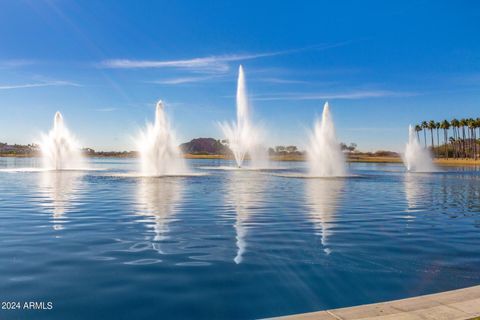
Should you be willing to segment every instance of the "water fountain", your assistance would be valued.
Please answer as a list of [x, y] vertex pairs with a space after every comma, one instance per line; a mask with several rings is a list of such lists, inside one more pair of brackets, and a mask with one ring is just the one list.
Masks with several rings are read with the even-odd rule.
[[60, 112], [56, 112], [54, 118], [53, 127], [47, 135], [43, 134], [40, 144], [43, 160], [44, 169], [51, 170], [79, 169], [83, 163], [83, 160], [80, 147], [77, 141], [70, 133], [64, 122], [62, 114]]
[[433, 163], [432, 158], [428, 150], [422, 147], [419, 142], [414, 128], [411, 124], [409, 127], [409, 140], [406, 146], [405, 151], [403, 158], [404, 163], [406, 167], [408, 172], [432, 172], [436, 170], [435, 166]]
[[156, 106], [155, 123], [148, 123], [145, 130], [141, 132], [137, 143], [140, 153], [141, 166], [142, 174], [147, 176], [183, 175], [187, 173], [185, 162], [181, 157], [179, 148], [175, 138], [175, 134], [171, 128], [165, 112], [163, 102], [159, 101]]
[[262, 136], [260, 128], [252, 124], [250, 117], [250, 108], [248, 100], [245, 77], [243, 68], [240, 64], [239, 69], [237, 84], [236, 104], [237, 110], [237, 123], [227, 123], [219, 124], [225, 136], [229, 142], [229, 146], [233, 153], [236, 163], [239, 168], [242, 167], [247, 154], [251, 159], [253, 167], [265, 166], [267, 159], [266, 151], [262, 146]]
[[334, 124], [331, 116], [328, 102], [326, 102], [323, 111], [322, 118], [315, 123], [314, 130], [310, 137], [310, 145], [307, 153], [308, 157], [308, 162], [310, 170], [309, 175], [312, 177], [333, 177], [344, 176], [346, 175], [345, 158], [336, 137]]

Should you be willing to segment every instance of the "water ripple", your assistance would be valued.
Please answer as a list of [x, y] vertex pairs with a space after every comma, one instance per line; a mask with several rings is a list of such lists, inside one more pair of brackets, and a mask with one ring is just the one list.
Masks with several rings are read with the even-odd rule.
[[[198, 318], [214, 318], [217, 311], [235, 318], [255, 318], [392, 299], [456, 288], [480, 283], [480, 183], [480, 171], [451, 169], [436, 174], [406, 174], [399, 165], [351, 164], [349, 170], [356, 177], [339, 179], [293, 179], [276, 176], [277, 172], [261, 172], [241, 170], [210, 170], [210, 175], [192, 178], [133, 179], [104, 176], [111, 172], [131, 172], [135, 170], [135, 160], [95, 160], [95, 166], [106, 169], [100, 172], [0, 172], [0, 281], [0, 291], [19, 299], [45, 296], [58, 302], [58, 318], [63, 315], [61, 306], [67, 306], [83, 318], [91, 316], [83, 307], [104, 300], [102, 312], [121, 319], [120, 305], [131, 305], [139, 318], [149, 316], [142, 306], [149, 304], [156, 312], [172, 318], [186, 318], [186, 310], [196, 310]], [[191, 160], [190, 164], [197, 167], [224, 166], [228, 164], [217, 160]], [[282, 164], [284, 174], [304, 172], [303, 164]], [[4, 167], [34, 167], [27, 159], [11, 163], [7, 160], [0, 162]]]

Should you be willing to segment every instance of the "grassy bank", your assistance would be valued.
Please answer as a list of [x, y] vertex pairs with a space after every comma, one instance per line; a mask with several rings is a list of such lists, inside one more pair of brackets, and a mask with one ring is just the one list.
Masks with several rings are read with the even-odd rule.
[[362, 156], [356, 156], [348, 157], [347, 160], [349, 162], [354, 162], [373, 163], [402, 163], [402, 159], [399, 157], [376, 156], [364, 156], [360, 155]]
[[[347, 158], [347, 162], [372, 163], [403, 163], [401, 157], [377, 156], [359, 155], [355, 155]], [[480, 166], [480, 160], [468, 159], [435, 159], [433, 162], [441, 166]], [[283, 156], [274, 156], [270, 157], [270, 160], [277, 161], [306, 161], [305, 156], [299, 155], [287, 155]], [[222, 155], [197, 155], [187, 154], [183, 157], [190, 159], [233, 159]]]
[[[347, 158], [347, 162], [361, 162], [384, 163], [400, 163], [402, 162], [401, 158], [397, 157], [392, 157], [370, 156], [362, 156], [357, 155]], [[293, 155], [279, 155], [271, 156], [269, 160], [276, 161], [305, 161], [306, 157], [303, 155], [299, 155], [295, 154]], [[184, 157], [190, 159], [228, 159], [232, 160], [234, 158], [227, 157], [223, 155], [199, 155], [185, 154]]]
[[477, 160], [471, 159], [435, 159], [434, 162], [439, 165], [442, 166], [480, 166], [480, 161], [478, 158]]
[[[347, 162], [372, 163], [402, 163], [402, 159], [400, 157], [382, 156], [354, 155], [347, 158]], [[434, 161], [437, 165], [444, 166], [480, 166], [480, 160], [468, 159], [435, 159]], [[87, 157], [100, 158], [133, 158], [137, 156], [136, 153], [100, 153], [102, 154], [91, 155], [87, 155]], [[188, 154], [184, 154], [184, 158], [189, 159], [221, 159], [232, 160], [234, 158], [223, 155], [210, 155]], [[306, 161], [305, 156], [301, 155], [279, 155], [277, 156], [271, 156], [269, 160], [278, 161]], [[38, 157], [38, 155], [20, 154], [0, 154], [0, 157], [17, 157], [21, 158], [32, 157]]]

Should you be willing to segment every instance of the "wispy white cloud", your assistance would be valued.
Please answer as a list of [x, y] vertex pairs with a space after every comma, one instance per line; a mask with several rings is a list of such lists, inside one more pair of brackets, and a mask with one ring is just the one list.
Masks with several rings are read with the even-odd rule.
[[341, 100], [353, 100], [373, 98], [392, 97], [406, 97], [415, 96], [419, 94], [412, 92], [400, 92], [384, 90], [366, 90], [364, 91], [352, 91], [329, 93], [287, 93], [277, 94], [263, 95], [259, 95], [252, 97], [252, 100], [263, 101], [292, 100], [332, 100], [336, 99]]
[[33, 60], [23, 59], [11, 59], [9, 60], [0, 60], [0, 69], [10, 69], [22, 67], [34, 64], [35, 63]]
[[231, 62], [237, 62], [261, 58], [295, 53], [308, 50], [325, 50], [349, 44], [351, 42], [342, 42], [333, 44], [319, 45], [294, 49], [270, 52], [262, 53], [257, 53], [217, 55], [188, 59], [162, 60], [147, 60], [125, 59], [113, 59], [101, 61], [98, 66], [103, 68], [122, 69], [135, 69], [158, 68], [173, 68], [186, 70], [195, 72], [216, 73], [223, 73], [229, 71]]
[[156, 68], [171, 68], [184, 69], [194, 71], [208, 72], [215, 73], [226, 72], [230, 69], [229, 62], [236, 62], [277, 55], [281, 54], [281, 52], [272, 52], [274, 53], [252, 54], [240, 54], [204, 57], [198, 58], [179, 60], [139, 60], [121, 59], [105, 60], [99, 65], [106, 68], [127, 69]]
[[0, 83], [0, 90], [25, 89], [24, 88], [46, 87], [51, 86], [79, 86], [81, 85], [72, 82], [66, 81], [48, 81], [46, 82], [27, 83], [19, 84], [15, 84], [1, 85]]
[[206, 81], [218, 78], [217, 76], [194, 76], [190, 77], [178, 77], [174, 78], [162, 79], [149, 82], [151, 83], [165, 85], [174, 85], [192, 83]]
[[259, 81], [268, 83], [279, 84], [305, 84], [310, 82], [304, 80], [286, 79], [280, 78], [276, 78], [270, 77], [272, 78], [261, 78], [257, 80]]

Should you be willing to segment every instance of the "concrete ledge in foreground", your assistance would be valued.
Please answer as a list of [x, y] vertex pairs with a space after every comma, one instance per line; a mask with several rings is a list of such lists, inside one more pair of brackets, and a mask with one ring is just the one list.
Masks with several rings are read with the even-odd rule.
[[364, 320], [368, 319], [381, 320], [423, 320], [427, 319], [438, 320], [454, 320], [475, 319], [480, 316], [480, 285], [467, 288], [405, 299], [373, 304], [307, 313], [275, 318], [275, 319], [294, 320]]

